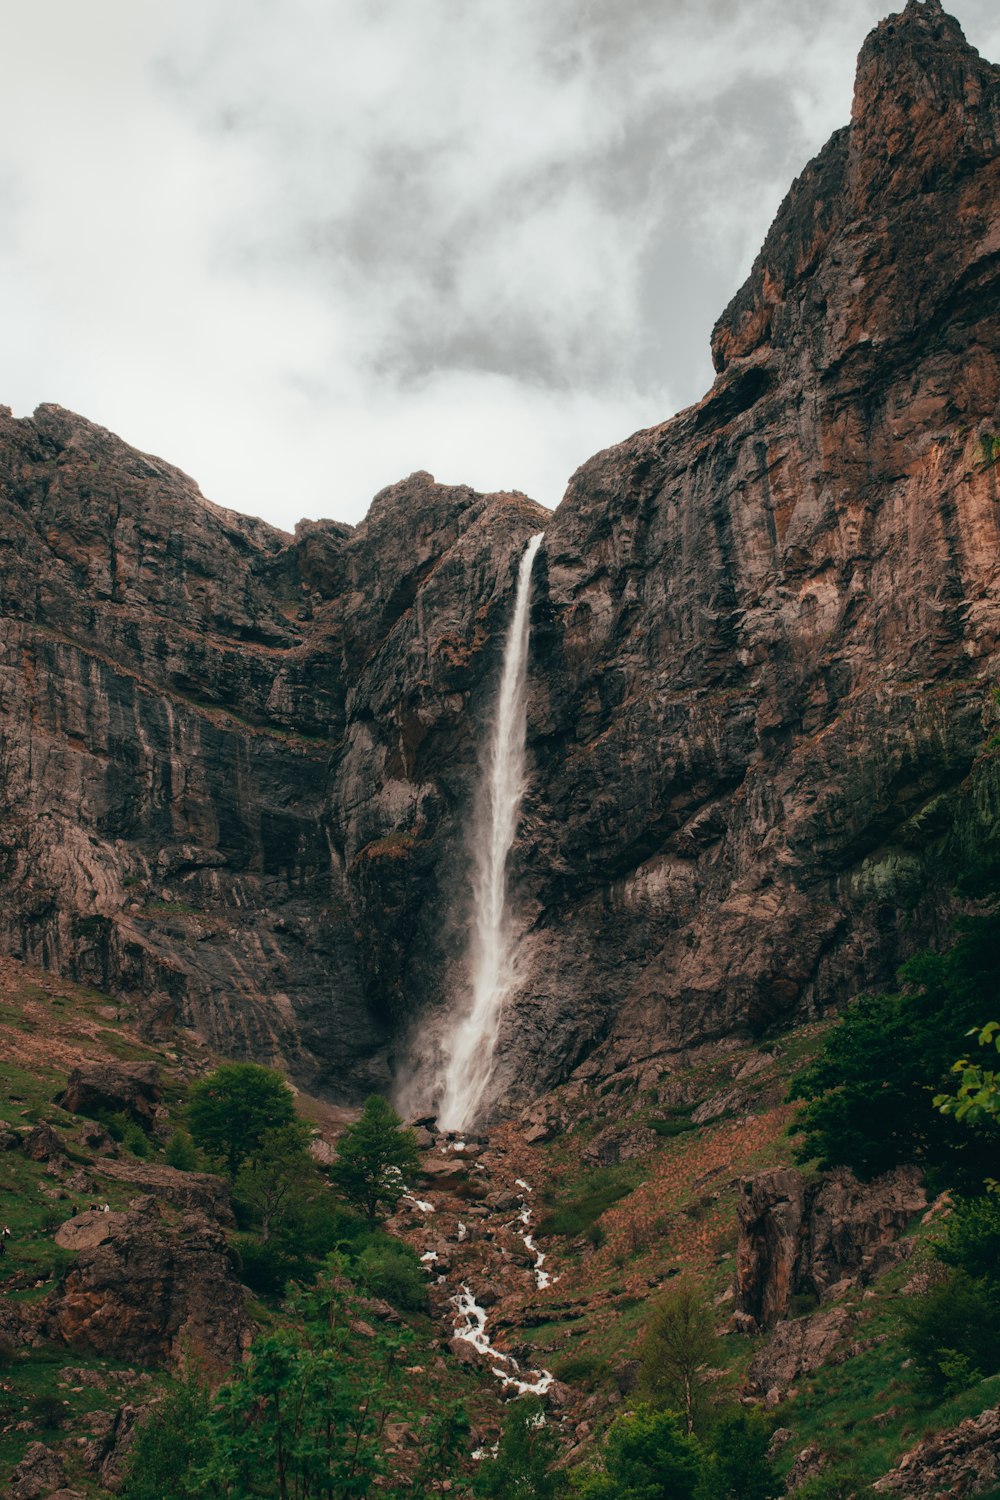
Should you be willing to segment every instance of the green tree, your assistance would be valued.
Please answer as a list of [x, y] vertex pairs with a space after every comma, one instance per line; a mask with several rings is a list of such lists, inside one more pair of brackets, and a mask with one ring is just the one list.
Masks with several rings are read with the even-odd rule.
[[611, 1428], [602, 1453], [604, 1472], [589, 1476], [579, 1488], [583, 1500], [694, 1500], [703, 1472], [703, 1457], [698, 1441], [683, 1432], [679, 1419], [672, 1413], [640, 1407], [635, 1412], [617, 1419]]
[[405, 1127], [389, 1103], [378, 1094], [367, 1098], [360, 1118], [345, 1130], [338, 1144], [338, 1156], [331, 1170], [331, 1177], [347, 1202], [359, 1208], [372, 1226], [382, 1216], [394, 1210], [404, 1190], [404, 1174], [419, 1169], [419, 1155], [414, 1130]]
[[210, 1156], [223, 1162], [230, 1176], [234, 1178], [243, 1162], [256, 1151], [267, 1133], [292, 1123], [295, 1118], [294, 1098], [290, 1089], [278, 1072], [255, 1064], [223, 1064], [211, 1074], [195, 1083], [190, 1090], [187, 1109], [188, 1126], [195, 1142]]
[[639, 1378], [639, 1391], [649, 1404], [659, 1409], [668, 1409], [681, 1414], [688, 1435], [702, 1426], [709, 1404], [704, 1372], [718, 1350], [713, 1317], [703, 1288], [691, 1279], [677, 1281], [654, 1307], [642, 1345]]
[[990, 911], [966, 920], [958, 940], [945, 952], [919, 954], [899, 971], [905, 988], [888, 996], [864, 997], [851, 1006], [816, 1058], [797, 1079], [790, 1096], [807, 1101], [797, 1116], [803, 1138], [797, 1154], [802, 1161], [817, 1158], [822, 1167], [846, 1165], [866, 1180], [905, 1162], [918, 1162], [933, 1182], [977, 1191], [997, 1159], [1000, 1129], [986, 1117], [962, 1131], [931, 1106], [932, 1097], [944, 1087], [950, 1063], [958, 1054], [970, 1026], [984, 1013], [1000, 987], [1000, 912]]
[[260, 1225], [261, 1238], [266, 1245], [274, 1233], [295, 1217], [322, 1188], [322, 1179], [306, 1148], [308, 1130], [301, 1122], [296, 1121], [264, 1133], [253, 1153], [245, 1159], [236, 1176], [234, 1190], [236, 1199], [251, 1210]]
[[773, 1427], [759, 1411], [739, 1411], [724, 1415], [713, 1427], [707, 1442], [709, 1452], [698, 1487], [698, 1500], [773, 1500], [783, 1493], [784, 1487], [767, 1457]]
[[541, 1404], [535, 1400], [521, 1399], [512, 1406], [504, 1426], [495, 1456], [482, 1461], [474, 1483], [474, 1495], [492, 1500], [553, 1500], [567, 1491], [566, 1475], [553, 1467], [559, 1455], [558, 1440], [552, 1428], [547, 1425]]

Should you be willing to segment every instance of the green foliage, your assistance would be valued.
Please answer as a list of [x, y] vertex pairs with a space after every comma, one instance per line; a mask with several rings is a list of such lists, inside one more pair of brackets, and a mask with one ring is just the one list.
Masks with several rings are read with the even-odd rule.
[[402, 1241], [383, 1236], [379, 1242], [369, 1244], [361, 1253], [354, 1264], [354, 1273], [360, 1287], [375, 1297], [383, 1298], [397, 1308], [406, 1311], [427, 1311], [427, 1279], [416, 1252]]
[[930, 1106], [933, 1094], [942, 1088], [950, 1061], [957, 1055], [969, 1027], [992, 1000], [1000, 983], [1000, 914], [993, 912], [968, 920], [958, 941], [947, 952], [920, 954], [903, 967], [899, 975], [908, 988], [894, 994], [863, 998], [850, 1008], [817, 1057], [797, 1079], [791, 1097], [807, 1100], [797, 1119], [804, 1136], [797, 1154], [800, 1160], [818, 1158], [821, 1166], [847, 1165], [866, 1180], [902, 1163], [917, 1161], [934, 1181], [978, 1190], [997, 1158], [1000, 1129], [987, 1119], [962, 1131]]
[[704, 1290], [692, 1280], [676, 1281], [654, 1307], [642, 1346], [638, 1390], [651, 1406], [681, 1413], [688, 1433], [702, 1429], [708, 1415], [709, 1397], [702, 1373], [716, 1355], [718, 1348], [713, 1319]]
[[867, 1484], [854, 1468], [839, 1465], [806, 1479], [795, 1491], [796, 1500], [853, 1500], [867, 1490]]
[[97, 1115], [98, 1120], [115, 1140], [126, 1147], [132, 1154], [142, 1159], [147, 1158], [150, 1154], [150, 1143], [148, 1137], [140, 1125], [124, 1111], [109, 1112], [101, 1111]]
[[198, 1154], [189, 1132], [179, 1126], [173, 1133], [165, 1149], [164, 1158], [166, 1165], [180, 1171], [196, 1171], [198, 1166]]
[[602, 1453], [604, 1471], [585, 1479], [578, 1492], [586, 1500], [695, 1500], [703, 1471], [702, 1453], [697, 1441], [684, 1433], [677, 1417], [671, 1413], [654, 1411], [641, 1406], [637, 1411], [617, 1419], [611, 1428]]
[[121, 1495], [123, 1500], [197, 1500], [207, 1494], [195, 1476], [195, 1467], [209, 1440], [206, 1430], [209, 1407], [208, 1394], [191, 1380], [172, 1390], [154, 1409], [151, 1417], [141, 1425], [129, 1455]]
[[553, 1373], [560, 1382], [589, 1391], [593, 1391], [608, 1383], [611, 1376], [611, 1368], [607, 1360], [594, 1353], [578, 1352], [564, 1357], [552, 1366]]
[[265, 1245], [274, 1234], [290, 1226], [309, 1200], [321, 1191], [323, 1184], [318, 1169], [306, 1149], [307, 1129], [300, 1121], [294, 1121], [263, 1133], [252, 1153], [242, 1163], [234, 1182], [234, 1196], [242, 1207], [249, 1210], [260, 1227], [261, 1237]]
[[961, 1269], [945, 1275], [921, 1296], [912, 1298], [903, 1309], [903, 1342], [913, 1361], [918, 1385], [937, 1398], [969, 1387], [983, 1377], [1000, 1371], [1000, 1306], [985, 1284], [970, 1277]]
[[1000, 1293], [1000, 1194], [990, 1193], [967, 1199], [958, 1199], [944, 1223], [944, 1239], [937, 1251], [938, 1258], [947, 1265], [961, 1270], [974, 1279], [983, 1281], [994, 1294]]
[[783, 1485], [767, 1457], [773, 1427], [759, 1411], [737, 1411], [722, 1416], [712, 1428], [698, 1489], [698, 1500], [774, 1500], [783, 1492]]
[[[186, 1390], [169, 1399], [137, 1443], [124, 1493], [127, 1500], [152, 1500], [153, 1496], [182, 1500], [251, 1496], [279, 1500], [283, 1497], [367, 1496], [385, 1470], [383, 1428], [391, 1415], [406, 1412], [401, 1366], [408, 1334], [390, 1335], [380, 1328], [363, 1335], [357, 1331], [358, 1310], [339, 1258], [333, 1256], [314, 1287], [291, 1300], [288, 1312], [299, 1324], [256, 1339], [247, 1362], [209, 1399]], [[467, 1426], [460, 1410], [452, 1407], [432, 1433], [437, 1453], [453, 1454]]]
[[32, 1419], [39, 1427], [52, 1431], [58, 1430], [63, 1426], [66, 1416], [66, 1412], [62, 1399], [54, 1393], [44, 1392], [35, 1396], [30, 1400], [28, 1408]]
[[388, 1102], [378, 1094], [367, 1098], [360, 1118], [345, 1130], [338, 1144], [338, 1156], [331, 1170], [331, 1177], [347, 1202], [361, 1211], [372, 1226], [396, 1207], [404, 1189], [404, 1174], [419, 1170], [419, 1155], [413, 1130], [405, 1126]]
[[505, 1424], [495, 1457], [483, 1459], [473, 1486], [475, 1495], [493, 1500], [553, 1500], [567, 1491], [566, 1475], [553, 1467], [559, 1453], [558, 1439], [551, 1427], [546, 1424], [543, 1409], [537, 1401], [522, 1399], [514, 1403]]
[[246, 1286], [261, 1296], [281, 1297], [288, 1281], [307, 1272], [308, 1263], [301, 1256], [291, 1252], [275, 1241], [263, 1242], [255, 1236], [247, 1234], [233, 1237], [233, 1246], [241, 1260], [241, 1279]]
[[539, 1235], [557, 1235], [575, 1238], [587, 1235], [603, 1213], [617, 1201], [632, 1191], [636, 1180], [635, 1172], [630, 1168], [609, 1167], [592, 1172], [572, 1186], [566, 1198], [543, 1215], [536, 1230]]
[[193, 1085], [188, 1098], [187, 1117], [192, 1139], [211, 1157], [222, 1162], [231, 1177], [235, 1177], [242, 1163], [255, 1153], [267, 1133], [293, 1123], [295, 1116], [294, 1101], [290, 1088], [277, 1072], [257, 1064], [224, 1064]]
[[[950, 1114], [971, 1124], [1000, 1121], [1000, 1072], [972, 1063], [965, 1057], [954, 1063], [951, 1072], [959, 1075], [959, 1086], [954, 1096], [942, 1092], [934, 1097], [934, 1105], [944, 1114]], [[978, 1033], [978, 1045], [988, 1047], [992, 1044], [996, 1051], [1000, 1053], [1000, 1022], [988, 1022]], [[977, 1034], [974, 1028], [968, 1035]]]

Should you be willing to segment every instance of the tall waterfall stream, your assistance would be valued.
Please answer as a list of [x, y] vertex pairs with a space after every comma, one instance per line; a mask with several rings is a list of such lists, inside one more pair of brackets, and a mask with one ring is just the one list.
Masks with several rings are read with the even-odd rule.
[[526, 700], [532, 567], [544, 534], [532, 535], [520, 561], [513, 614], [505, 645], [499, 690], [486, 761], [475, 830], [472, 919], [469, 951], [471, 996], [469, 1007], [445, 1042], [444, 1089], [438, 1113], [439, 1129], [461, 1131], [472, 1124], [481, 1110], [493, 1070], [496, 1043], [505, 1000], [516, 978], [516, 957], [508, 905], [507, 864], [516, 833], [525, 775]]

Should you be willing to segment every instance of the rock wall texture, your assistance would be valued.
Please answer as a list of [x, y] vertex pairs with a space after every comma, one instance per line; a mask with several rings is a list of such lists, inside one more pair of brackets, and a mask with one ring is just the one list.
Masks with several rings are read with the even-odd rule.
[[520, 494], [483, 496], [418, 474], [380, 494], [360, 527], [304, 522], [293, 537], [208, 504], [185, 475], [55, 406], [22, 421], [0, 415], [0, 946], [134, 1001], [149, 1028], [194, 1025], [228, 1054], [281, 1060], [311, 1086], [348, 1095], [387, 1085], [433, 1032], [435, 1011], [461, 987], [470, 807], [520, 551], [532, 531], [547, 530], [536, 568], [529, 720], [531, 778], [515, 860], [524, 984], [508, 1010], [499, 1082], [501, 1103], [529, 1096], [598, 1049], [607, 1070], [709, 1037], [813, 1013], [887, 977], [910, 948], [941, 933], [953, 850], [1000, 829], [1000, 780], [978, 767], [975, 796], [958, 797], [977, 761], [1000, 632], [1000, 207], [1000, 69], [982, 60], [935, 1], [912, 2], [869, 35], [860, 57], [852, 118], [793, 184], [749, 277], [714, 329], [715, 385], [700, 404], [585, 463], [553, 517]]

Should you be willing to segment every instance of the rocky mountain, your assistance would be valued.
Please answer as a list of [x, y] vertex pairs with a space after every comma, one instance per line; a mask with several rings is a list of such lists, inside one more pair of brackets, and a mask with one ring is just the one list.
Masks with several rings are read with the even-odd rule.
[[536, 567], [529, 711], [530, 782], [515, 860], [524, 983], [508, 1012], [499, 1086], [510, 1103], [573, 1071], [603, 1073], [710, 1038], [809, 1017], [890, 975], [904, 954], [935, 935], [950, 906], [954, 858], [997, 833], [1000, 788], [986, 778], [975, 798], [952, 797], [976, 763], [1000, 636], [1000, 148], [1000, 69], [980, 58], [936, 0], [913, 0], [869, 35], [860, 56], [852, 118], [792, 185], [750, 275], [714, 329], [715, 385], [699, 405], [593, 458], [577, 472], [554, 516], [519, 494], [482, 495], [417, 474], [380, 494], [360, 527], [305, 521], [292, 536], [209, 504], [185, 475], [55, 406], [22, 421], [0, 413], [1, 946], [8, 952], [139, 1004], [147, 1034], [193, 1026], [223, 1053], [280, 1061], [314, 1089], [348, 1097], [404, 1077], [461, 982], [474, 788], [520, 553], [530, 533], [546, 530]]

